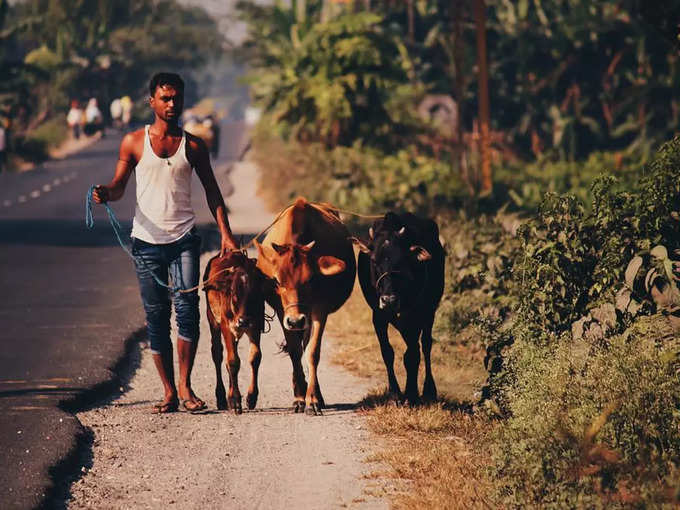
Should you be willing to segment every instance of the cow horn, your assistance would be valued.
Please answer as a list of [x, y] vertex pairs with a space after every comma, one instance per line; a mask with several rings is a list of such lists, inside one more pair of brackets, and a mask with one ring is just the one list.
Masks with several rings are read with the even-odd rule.
[[302, 247], [306, 250], [311, 250], [315, 244], [316, 241], [312, 241]]
[[373, 227], [370, 227], [369, 230], [369, 238], [372, 239], [374, 238], [374, 231]]
[[404, 235], [406, 231], [405, 226], [404, 226], [398, 231], [398, 235], [401, 236], [403, 236]]

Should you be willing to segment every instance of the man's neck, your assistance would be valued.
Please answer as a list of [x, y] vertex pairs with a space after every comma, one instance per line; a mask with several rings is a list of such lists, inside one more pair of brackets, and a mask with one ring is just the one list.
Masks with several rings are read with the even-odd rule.
[[182, 131], [179, 127], [177, 122], [170, 123], [158, 117], [156, 117], [154, 122], [149, 129], [152, 130], [154, 134], [161, 137], [170, 136], [174, 136], [178, 135]]

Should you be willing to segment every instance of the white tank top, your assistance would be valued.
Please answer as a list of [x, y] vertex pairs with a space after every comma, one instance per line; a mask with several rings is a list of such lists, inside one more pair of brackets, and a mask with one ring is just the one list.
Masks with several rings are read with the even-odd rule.
[[191, 203], [191, 190], [192, 168], [186, 156], [186, 133], [184, 133], [176, 153], [167, 158], [158, 157], [152, 149], [149, 137], [149, 124], [145, 129], [143, 154], [135, 169], [136, 179], [136, 207], [131, 236], [152, 244], [166, 244], [178, 240], [194, 226], [195, 216]]

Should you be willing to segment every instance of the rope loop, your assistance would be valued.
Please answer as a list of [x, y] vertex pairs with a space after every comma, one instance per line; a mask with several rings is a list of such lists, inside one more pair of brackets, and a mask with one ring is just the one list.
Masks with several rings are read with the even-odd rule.
[[[183, 289], [163, 283], [157, 275], [149, 269], [142, 257], [137, 257], [131, 250], [123, 239], [122, 227], [110, 205], [106, 201], [103, 204], [106, 210], [111, 225], [118, 241], [123, 250], [136, 262], [143, 266], [150, 273], [157, 284], [174, 292], [186, 293], [195, 291], [206, 285], [211, 279], [205, 280], [198, 285], [189, 289]], [[97, 186], [92, 185], [89, 189], [86, 195], [85, 212], [85, 222], [87, 227], [91, 229], [94, 227], [94, 220], [92, 211], [93, 193]], [[331, 205], [322, 203], [308, 202], [312, 205], [325, 208], [330, 208], [340, 214], [345, 214], [368, 219], [380, 218], [383, 216], [377, 215], [365, 215], [351, 211], [335, 208]], [[254, 244], [259, 237], [266, 234], [281, 218], [283, 214], [290, 206], [282, 210], [266, 228], [252, 238], [250, 242], [240, 248], [245, 254], [248, 247]]]

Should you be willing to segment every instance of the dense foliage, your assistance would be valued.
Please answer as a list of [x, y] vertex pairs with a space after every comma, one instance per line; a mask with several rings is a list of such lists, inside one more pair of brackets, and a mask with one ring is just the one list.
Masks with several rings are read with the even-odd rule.
[[492, 376], [490, 394], [509, 417], [497, 438], [497, 474], [503, 477], [502, 493], [510, 505], [540, 504], [559, 507], [567, 501], [580, 501], [586, 506], [609, 500], [622, 504], [629, 501], [670, 501], [665, 489], [675, 483], [680, 455], [678, 366], [680, 301], [678, 252], [680, 235], [680, 138], [664, 145], [633, 189], [617, 190], [611, 177], [596, 182], [591, 214], [587, 215], [575, 197], [548, 195], [537, 216], [519, 228], [523, 247], [513, 263], [517, 306], [510, 326], [493, 340], [505, 347], [503, 369]]
[[[128, 95], [134, 98], [145, 97], [145, 85], [155, 71], [171, 69], [182, 71], [195, 68], [215, 56], [222, 49], [223, 39], [214, 21], [201, 9], [184, 7], [172, 0], [105, 0], [94, 2], [82, 0], [31, 0], [17, 3], [10, 9], [7, 0], [0, 0], [0, 73], [4, 76], [0, 83], [0, 120], [12, 123], [12, 149], [21, 149], [24, 134], [54, 115], [64, 115], [72, 98], [85, 101], [91, 97], [98, 98], [103, 114], [108, 114], [108, 105], [113, 98]], [[196, 88], [189, 83], [187, 102], [195, 100]], [[23, 147], [29, 152], [40, 153], [39, 147]], [[191, 82], [191, 74], [184, 74]]]

